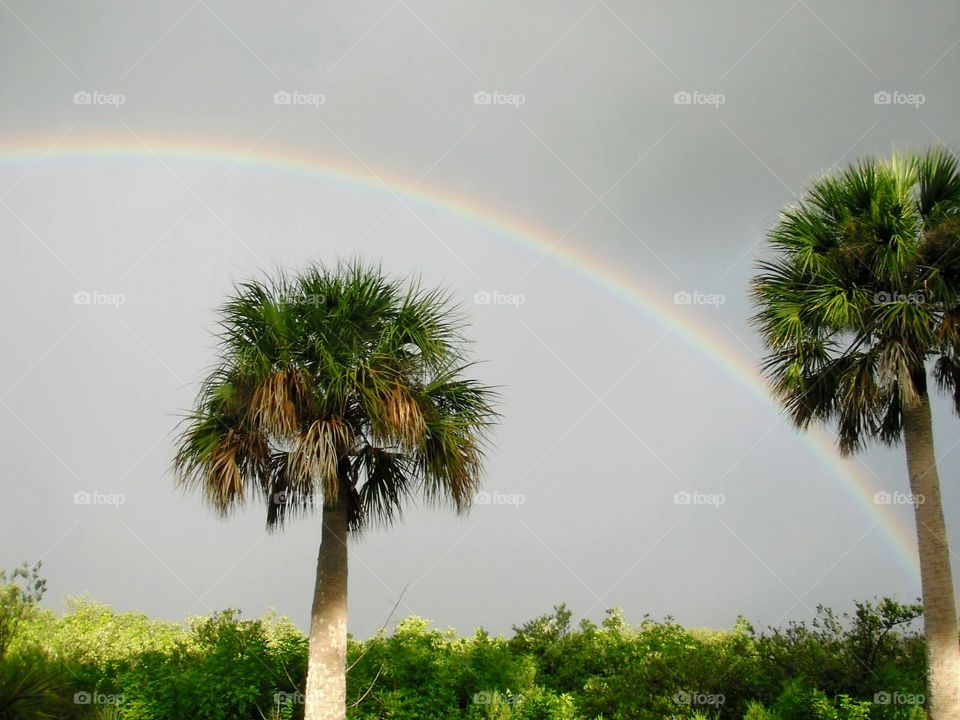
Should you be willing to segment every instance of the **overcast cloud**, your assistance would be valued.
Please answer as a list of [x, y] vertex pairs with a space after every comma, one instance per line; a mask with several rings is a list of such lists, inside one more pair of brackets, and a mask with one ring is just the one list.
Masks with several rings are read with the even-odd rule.
[[[173, 486], [170, 430], [211, 363], [215, 310], [234, 282], [270, 270], [357, 256], [452, 291], [470, 317], [479, 376], [504, 388], [503, 420], [488, 460], [487, 503], [460, 518], [445, 510], [411, 508], [400, 526], [354, 540], [349, 605], [354, 634], [372, 633], [404, 592], [398, 615], [418, 614], [466, 633], [481, 625], [499, 633], [566, 600], [576, 615], [599, 619], [606, 607], [621, 606], [630, 620], [669, 614], [689, 625], [730, 626], [741, 613], [760, 625], [807, 617], [818, 603], [849, 609], [854, 600], [889, 594], [907, 602], [920, 595], [910, 507], [872, 505], [872, 492], [908, 492], [902, 449], [875, 449], [844, 464], [845, 482], [830, 460], [712, 355], [684, 338], [685, 325], [740, 363], [755, 366], [760, 349], [745, 295], [765, 230], [815, 176], [863, 155], [942, 142], [958, 148], [960, 9], [955, 2], [828, 2], [824, 0], [652, 3], [626, 1], [270, 3], [187, 0], [159, 3], [0, 1], [0, 236], [6, 251], [0, 281], [5, 339], [0, 365], [0, 442], [6, 503], [0, 527], [0, 567], [43, 558], [53, 606], [84, 592], [115, 607], [172, 619], [232, 606], [256, 616], [271, 606], [307, 626], [320, 519], [300, 520], [278, 535], [266, 535], [261, 506], [223, 522]], [[935, 419], [948, 528], [959, 543], [958, 420], [940, 402]], [[538, 230], [541, 246], [418, 199], [418, 193], [439, 193]], [[673, 314], [658, 316], [569, 264], [573, 256], [615, 268], [634, 288]], [[256, 159], [272, 152], [343, 170], [356, 180], [269, 166]], [[76, 504], [77, 492], [121, 495], [122, 505]], [[884, 523], [899, 524], [909, 539], [905, 560]], [[705, 504], [677, 504], [678, 491], [715, 498]], [[856, 475], [865, 489], [862, 503], [847, 489]], [[696, 293], [701, 303], [674, 304], [681, 292]], [[194, 154], [170, 153], [172, 144], [196, 146]]]

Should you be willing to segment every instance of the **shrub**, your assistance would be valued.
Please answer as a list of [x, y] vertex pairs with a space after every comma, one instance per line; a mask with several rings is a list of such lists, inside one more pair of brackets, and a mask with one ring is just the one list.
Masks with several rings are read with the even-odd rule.
[[[514, 629], [512, 638], [494, 637], [482, 629], [467, 637], [430, 627], [429, 621], [414, 617], [398, 622], [393, 633], [348, 642], [347, 713], [350, 720], [489, 720], [646, 720], [707, 718], [721, 720], [925, 720], [924, 710], [915, 703], [882, 702], [882, 694], [923, 697], [923, 637], [909, 629], [919, 608], [887, 601], [857, 604], [854, 615], [838, 617], [822, 607], [810, 625], [795, 623], [760, 634], [743, 618], [729, 631], [695, 630], [645, 617], [639, 625], [629, 625], [618, 610], [611, 610], [599, 626], [585, 619], [573, 628], [571, 611], [563, 605]], [[0, 582], [0, 720], [11, 717], [83, 720], [173, 720], [198, 717], [213, 720], [297, 720], [301, 715], [308, 640], [295, 625], [274, 613], [249, 621], [233, 609], [179, 622], [158, 621], [137, 613], [119, 613], [87, 599], [71, 599], [62, 618], [37, 606], [44, 585], [35, 573], [20, 567], [9, 581]]]
[[56, 659], [50, 657], [37, 641], [33, 643], [24, 629], [42, 613], [38, 605], [45, 591], [45, 582], [39, 575], [40, 563], [31, 568], [25, 563], [8, 574], [0, 569], [0, 719], [41, 720], [62, 716], [70, 710], [65, 701], [68, 685], [64, 669]]

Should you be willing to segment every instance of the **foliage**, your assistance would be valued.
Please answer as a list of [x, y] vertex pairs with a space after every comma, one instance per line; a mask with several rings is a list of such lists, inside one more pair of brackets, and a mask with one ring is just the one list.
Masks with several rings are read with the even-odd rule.
[[21, 624], [33, 612], [45, 593], [46, 583], [40, 576], [41, 563], [37, 563], [32, 569], [27, 563], [23, 564], [11, 571], [8, 578], [6, 570], [0, 569], [0, 658], [4, 657]]
[[[631, 626], [618, 610], [610, 610], [599, 626], [585, 619], [574, 625], [572, 612], [564, 604], [515, 628], [510, 638], [494, 637], [482, 629], [465, 638], [414, 616], [398, 622], [391, 633], [381, 632], [366, 640], [349, 639], [348, 717], [353, 720], [433, 718], [455, 720], [694, 720], [923, 720], [923, 640], [914, 627], [921, 608], [885, 600], [857, 603], [852, 613], [838, 615], [822, 607], [809, 624], [800, 622], [758, 632], [742, 617], [729, 631], [687, 629], [670, 620], [645, 619]], [[211, 720], [295, 720], [302, 715], [302, 691], [306, 674], [307, 641], [300, 629], [274, 613], [249, 621], [233, 609], [179, 622], [153, 620], [139, 613], [118, 613], [91, 600], [71, 599], [63, 617], [35, 606], [36, 596], [25, 611], [20, 603], [27, 596], [5, 590], [5, 611], [21, 613], [7, 654], [16, 660], [0, 665], [0, 718], [74, 718], [78, 720], [173, 720], [200, 717]], [[37, 698], [12, 706], [5, 698], [11, 693]], [[27, 682], [44, 691], [37, 693], [21, 691]]]
[[832, 701], [823, 691], [806, 685], [801, 681], [794, 680], [789, 682], [774, 706], [773, 715], [781, 720], [869, 720], [873, 703], [865, 701], [856, 701], [845, 695], [840, 695]]
[[811, 421], [836, 420], [841, 451], [856, 452], [871, 438], [890, 444], [902, 438], [903, 410], [927, 394], [926, 362], [932, 361], [936, 380], [960, 413], [960, 169], [956, 155], [940, 148], [921, 155], [895, 155], [888, 159], [866, 159], [817, 181], [798, 204], [785, 210], [768, 238], [778, 257], [762, 263], [753, 284], [754, 318], [770, 351], [764, 366], [780, 399], [796, 425], [804, 429]]
[[833, 696], [845, 692], [864, 697], [894, 689], [915, 694], [923, 694], [924, 648], [916, 623], [923, 611], [920, 604], [903, 605], [888, 598], [877, 603], [857, 602], [855, 612], [838, 618], [832, 610], [819, 606], [809, 628], [804, 622], [791, 622], [784, 628], [772, 629], [757, 639], [756, 650], [768, 669], [768, 678], [773, 688], [785, 687], [792, 679], [803, 680]]
[[463, 375], [470, 366], [460, 319], [446, 294], [388, 279], [379, 268], [353, 264], [333, 268], [311, 267], [297, 276], [242, 283], [221, 310], [220, 360], [201, 387], [195, 408], [185, 419], [174, 464], [183, 485], [198, 488], [212, 507], [226, 514], [253, 496], [267, 501], [267, 526], [280, 526], [288, 515], [345, 502], [352, 530], [396, 520], [407, 498], [416, 493], [433, 502], [450, 502], [459, 512], [468, 508], [479, 485], [485, 432], [496, 419], [493, 390]]
[[775, 714], [761, 703], [754, 701], [749, 701], [746, 711], [743, 717], [743, 720], [778, 720]]
[[40, 562], [31, 568], [25, 562], [8, 574], [0, 568], [0, 720], [45, 720], [59, 716], [65, 705], [66, 685], [64, 671], [55, 660], [51, 659], [38, 644], [23, 642], [23, 631], [39, 613], [38, 605], [45, 592], [46, 584], [40, 576]]
[[45, 720], [59, 717], [65, 703], [66, 689], [62, 670], [48, 660], [42, 653], [32, 652], [4, 657], [0, 662], [0, 720]]
[[105, 716], [114, 711], [119, 718], [138, 720], [157, 718], [258, 718], [276, 705], [277, 693], [295, 694], [306, 673], [306, 638], [291, 622], [272, 613], [257, 620], [239, 620], [236, 611], [229, 610], [177, 623], [152, 620], [138, 613], [117, 614], [104, 605], [73, 598], [68, 615], [56, 619], [51, 613], [37, 614], [24, 630], [25, 641], [33, 642], [41, 637], [49, 652], [64, 661], [69, 672], [69, 686], [60, 694], [79, 711], [88, 711]]

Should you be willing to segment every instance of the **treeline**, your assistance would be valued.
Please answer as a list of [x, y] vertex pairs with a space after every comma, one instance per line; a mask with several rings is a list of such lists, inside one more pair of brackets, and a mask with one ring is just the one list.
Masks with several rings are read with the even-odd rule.
[[[494, 637], [479, 629], [470, 638], [430, 627], [426, 619], [404, 618], [388, 633], [349, 643], [348, 716], [354, 720], [495, 719], [504, 720], [660, 720], [667, 718], [706, 718], [764, 720], [924, 719], [924, 645], [915, 625], [922, 608], [886, 600], [857, 603], [854, 612], [840, 616], [820, 607], [815, 620], [759, 631], [742, 618], [732, 630], [696, 630], [646, 617], [637, 625], [629, 625], [618, 610], [610, 610], [600, 626], [585, 620], [575, 625], [567, 606], [513, 628], [510, 638]], [[62, 617], [36, 604], [43, 589], [26, 591], [22, 582], [2, 585], [0, 613], [0, 718], [117, 718], [137, 720], [297, 718], [302, 706], [308, 639], [290, 620], [273, 614], [247, 621], [232, 609], [178, 623], [153, 620], [142, 614], [113, 612], [108, 606], [75, 599]]]

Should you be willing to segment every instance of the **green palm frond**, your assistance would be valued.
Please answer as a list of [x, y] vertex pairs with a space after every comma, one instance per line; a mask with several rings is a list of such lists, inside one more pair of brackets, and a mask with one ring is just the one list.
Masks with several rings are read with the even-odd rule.
[[13, 658], [8, 656], [0, 659], [0, 720], [51, 720], [62, 717], [67, 710], [65, 699], [69, 686], [63, 670], [46, 657], [36, 655], [35, 657]]
[[221, 310], [219, 363], [201, 385], [195, 409], [183, 419], [174, 466], [182, 485], [200, 490], [211, 506], [228, 514], [252, 495], [267, 499], [267, 527], [279, 527], [287, 518], [336, 501], [345, 493], [354, 530], [368, 523], [389, 523], [400, 515], [401, 505], [416, 493], [431, 502], [448, 501], [458, 510], [466, 510], [479, 486], [487, 431], [496, 418], [494, 390], [465, 376], [469, 370], [463, 320], [448, 293], [390, 279], [378, 268], [350, 262], [331, 269], [315, 266], [296, 276], [241, 283]]
[[960, 415], [960, 362], [957, 358], [945, 355], [938, 358], [934, 366], [934, 377], [941, 390], [948, 394], [951, 399], [955, 412]]
[[942, 148], [937, 147], [930, 150], [920, 157], [918, 164], [918, 204], [920, 213], [931, 224], [937, 224], [946, 218], [955, 217], [960, 207], [960, 167], [956, 156]]
[[[756, 313], [752, 318], [770, 352], [761, 364], [786, 412], [800, 428], [812, 421], [837, 421], [841, 450], [853, 453], [874, 437], [888, 444], [900, 440], [900, 410], [926, 392], [926, 362], [932, 357], [957, 358], [960, 347], [960, 166], [954, 153], [936, 148], [922, 155], [896, 154], [887, 159], [866, 158], [814, 183], [798, 203], [786, 209], [767, 237], [774, 256], [760, 262], [750, 290]], [[953, 393], [952, 360], [938, 362], [937, 378], [944, 389]]]
[[382, 526], [387, 526], [399, 519], [405, 502], [411, 498], [414, 488], [409, 480], [417, 475], [409, 457], [403, 453], [391, 452], [378, 447], [368, 446], [354, 457], [354, 471], [357, 475], [364, 474], [367, 480], [359, 492], [360, 505], [368, 522]]

